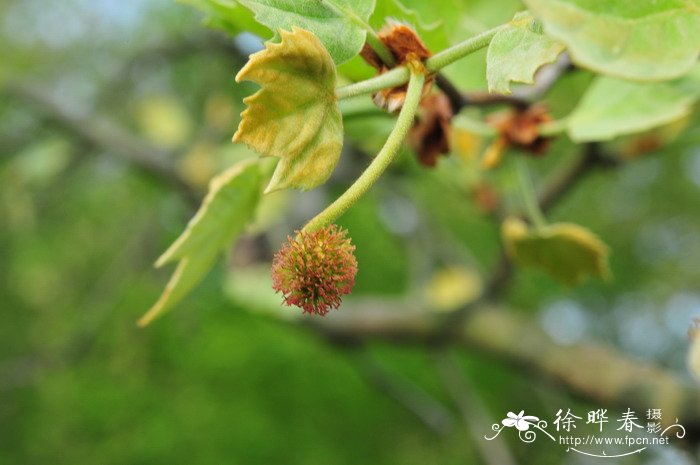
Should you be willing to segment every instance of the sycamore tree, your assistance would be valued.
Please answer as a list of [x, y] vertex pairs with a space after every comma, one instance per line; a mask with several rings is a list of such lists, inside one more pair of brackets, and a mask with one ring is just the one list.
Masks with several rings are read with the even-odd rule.
[[[208, 12], [207, 21], [234, 34], [243, 31], [262, 33], [266, 43], [236, 75], [236, 81], [253, 81], [262, 87], [244, 101], [248, 105], [232, 141], [252, 147], [262, 158], [243, 161], [212, 180], [207, 198], [182, 235], [157, 261], [157, 266], [176, 261], [178, 266], [162, 297], [140, 321], [143, 326], [172, 307], [204, 276], [219, 255], [252, 223], [267, 194], [284, 189], [312, 190], [326, 182], [340, 160], [344, 143], [343, 117], [355, 111], [349, 103], [369, 94], [378, 109], [397, 116], [384, 144], [369, 165], [347, 189], [291, 236], [275, 257], [272, 274], [275, 288], [287, 304], [321, 316], [340, 306], [342, 296], [351, 292], [357, 270], [350, 233], [334, 223], [373, 186], [397, 157], [406, 138], [427, 170], [435, 166], [440, 156], [449, 154], [462, 138], [481, 136], [492, 139], [485, 149], [463, 154], [471, 177], [485, 177], [490, 170], [517, 169], [521, 207], [484, 206], [502, 225], [502, 237], [508, 259], [522, 266], [539, 267], [570, 287], [590, 276], [609, 280], [608, 247], [594, 232], [574, 222], [548, 223], [529, 173], [529, 159], [546, 156], [551, 140], [562, 135], [588, 150], [588, 163], [611, 164], [620, 160], [599, 144], [623, 136], [665, 127], [688, 116], [700, 94], [700, 69], [697, 65], [700, 24], [698, 4], [688, 1], [639, 6], [622, 0], [608, 5], [546, 0], [525, 2], [529, 10], [518, 13], [507, 23], [450, 43], [461, 28], [448, 22], [426, 27], [417, 12], [394, 0], [350, 2], [337, 0], [292, 2], [283, 0], [224, 2], [213, 0], [194, 3]], [[482, 49], [486, 49], [486, 102], [503, 103], [512, 108], [478, 118], [464, 112], [473, 103], [459, 92], [459, 75], [450, 80], [441, 70]], [[571, 111], [554, 119], [546, 106], [537, 102], [564, 72], [590, 70], [596, 75]], [[533, 84], [539, 68], [556, 63], [560, 69], [530, 99], [513, 95], [511, 83]], [[377, 75], [342, 85], [365, 72], [361, 60], [375, 68]], [[646, 144], [662, 144], [667, 141], [659, 134]], [[443, 14], [447, 17], [452, 6], [445, 4]]]
[[[176, 305], [205, 275], [220, 256], [254, 221], [271, 193], [284, 189], [312, 190], [327, 182], [338, 164], [345, 144], [343, 118], [387, 113], [394, 124], [379, 151], [346, 190], [297, 230], [292, 232], [272, 260], [272, 286], [285, 304], [319, 318], [341, 307], [343, 295], [351, 294], [358, 268], [350, 232], [335, 223], [376, 184], [395, 161], [405, 143], [412, 147], [421, 165], [429, 171], [447, 154], [457, 158], [463, 183], [481, 191], [475, 202], [502, 227], [503, 264], [538, 268], [569, 287], [589, 278], [612, 279], [608, 263], [610, 251], [604, 240], [574, 218], [563, 222], [549, 222], [544, 212], [560, 193], [545, 191], [533, 181], [529, 168], [546, 156], [554, 138], [568, 138], [581, 161], [574, 169], [618, 164], [671, 141], [684, 127], [700, 94], [700, 68], [697, 63], [700, 40], [700, 5], [692, 0], [646, 3], [531, 0], [509, 22], [471, 35], [449, 20], [452, 4], [437, 2], [442, 22], [426, 25], [419, 12], [396, 0], [351, 2], [340, 0], [243, 0], [239, 1], [204, 0], [192, 2], [207, 13], [206, 22], [234, 35], [244, 32], [256, 33], [265, 43], [236, 75], [236, 82], [253, 81], [261, 88], [244, 100], [246, 107], [232, 143], [245, 144], [261, 156], [240, 161], [211, 180], [209, 193], [181, 236], [156, 262], [157, 267], [174, 261], [178, 265], [161, 298], [138, 322], [144, 326]], [[556, 116], [541, 100], [564, 74], [581, 72], [593, 75], [570, 111]], [[486, 87], [477, 98], [461, 92], [460, 73], [446, 73], [451, 65], [485, 48]], [[499, 202], [506, 195], [492, 179], [492, 172], [513, 170], [518, 199], [512, 202]], [[469, 299], [469, 306], [489, 298], [503, 285], [500, 275]], [[500, 111], [470, 112], [471, 107], [485, 107], [501, 105]], [[697, 373], [700, 362], [695, 356], [690, 362]], [[627, 135], [623, 148], [612, 146]]]
[[[245, 145], [259, 155], [239, 162], [211, 180], [206, 198], [182, 234], [155, 264], [176, 263], [177, 267], [160, 299], [138, 322], [145, 326], [175, 306], [249, 227], [264, 235], [258, 215], [283, 214], [283, 209], [270, 207], [279, 191], [310, 191], [328, 182], [343, 157], [356, 150], [369, 156], [366, 167], [329, 203], [292, 230], [271, 261], [271, 277], [259, 276], [288, 308], [274, 310], [287, 317], [310, 316], [302, 320], [322, 330], [354, 337], [372, 334], [473, 341], [487, 336], [469, 329], [470, 322], [486, 332], [508, 332], [508, 324], [497, 312], [474, 310], [498, 298], [508, 284], [513, 268], [534, 268], [570, 289], [592, 278], [606, 282], [615, 279], [608, 264], [612, 250], [601, 236], [574, 217], [552, 223], [546, 213], [587, 171], [624, 165], [675, 140], [688, 126], [695, 102], [700, 98], [700, 5], [694, 0], [656, 2], [552, 0], [524, 0], [523, 9], [502, 25], [473, 32], [452, 19], [452, 2], [428, 2], [317, 0], [194, 0], [190, 2], [205, 12], [208, 24], [234, 36], [245, 33], [264, 42], [236, 75], [236, 82], [251, 81], [260, 87], [248, 97], [232, 143]], [[458, 189], [499, 227], [503, 252], [485, 283], [444, 305], [450, 311], [437, 315], [429, 309], [381, 313], [355, 305], [342, 305], [364, 267], [373, 267], [371, 258], [358, 266], [351, 231], [336, 223], [395, 166], [407, 164], [399, 158], [407, 146], [417, 161], [404, 175], [408, 182], [433, 170], [445, 190]], [[458, 63], [484, 49], [485, 88], [466, 91]], [[364, 120], [381, 122], [388, 129], [378, 151], [369, 153], [361, 132], [346, 133], [345, 124]], [[549, 170], [556, 173], [548, 184], [532, 174], [562, 138], [570, 154]], [[585, 83], [553, 101], [547, 95], [561, 80], [583, 75]], [[458, 276], [448, 276], [455, 293], [469, 286]], [[595, 390], [599, 380], [590, 378], [577, 387], [585, 392]], [[697, 343], [691, 351], [689, 366], [698, 374]], [[638, 380], [634, 371], [627, 383], [656, 384], [650, 379]], [[421, 14], [428, 9], [438, 21], [430, 24]], [[494, 350], [506, 350], [507, 341], [496, 340]]]
[[[607, 244], [591, 230], [572, 221], [548, 223], [528, 167], [547, 155], [552, 139], [567, 136], [583, 153], [587, 164], [614, 165], [623, 157], [603, 144], [624, 136], [643, 133], [649, 138], [628, 149], [636, 155], [667, 142], [680, 131], [700, 94], [700, 70], [697, 59], [700, 36], [700, 9], [693, 0], [639, 5], [629, 2], [594, 3], [556, 0], [529, 0], [510, 22], [451, 42], [462, 30], [445, 18], [440, 24], [425, 25], [418, 13], [395, 0], [348, 2], [339, 0], [297, 1], [274, 0], [229, 2], [205, 0], [194, 3], [207, 12], [207, 22], [232, 34], [251, 30], [266, 39], [263, 49], [251, 55], [247, 64], [237, 74], [236, 81], [253, 81], [262, 88], [243, 101], [248, 104], [232, 142], [246, 144], [262, 157], [244, 160], [213, 179], [202, 206], [177, 241], [157, 260], [157, 266], [177, 261], [177, 268], [161, 298], [140, 321], [143, 326], [172, 307], [205, 275], [215, 261], [255, 219], [268, 194], [284, 189], [312, 190], [326, 182], [340, 160], [344, 144], [343, 118], [359, 110], [369, 111], [362, 96], [370, 95], [378, 111], [397, 115], [385, 142], [366, 168], [344, 192], [292, 234], [276, 255], [272, 265], [273, 286], [286, 304], [320, 316], [340, 307], [343, 295], [351, 293], [357, 271], [351, 232], [338, 227], [335, 222], [372, 188], [397, 157], [406, 139], [426, 170], [435, 166], [440, 156], [460, 150], [465, 140], [483, 137], [489, 141], [485, 148], [469, 147], [461, 155], [472, 184], [488, 178], [490, 170], [516, 170], [519, 204], [502, 206], [495, 200], [480, 199], [484, 209], [500, 223], [506, 257], [519, 266], [539, 268], [570, 287], [589, 277], [610, 280]], [[586, 70], [595, 74], [572, 110], [555, 118], [547, 107], [539, 102], [562, 75]], [[487, 90], [477, 103], [460, 92], [459, 76], [447, 77], [442, 69], [485, 48]], [[510, 108], [481, 115], [469, 114], [467, 108], [494, 103]], [[484, 181], [485, 196], [500, 197], [497, 187]], [[453, 6], [441, 1], [437, 7], [446, 18]], [[524, 98], [510, 89], [517, 82], [537, 86], [520, 88]], [[372, 77], [357, 79], [368, 73], [364, 62], [377, 70]], [[535, 84], [536, 73], [542, 68], [550, 73]]]

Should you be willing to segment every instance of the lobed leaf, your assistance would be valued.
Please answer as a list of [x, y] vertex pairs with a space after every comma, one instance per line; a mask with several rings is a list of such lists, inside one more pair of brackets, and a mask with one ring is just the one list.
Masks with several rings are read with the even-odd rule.
[[237, 0], [253, 12], [257, 21], [275, 31], [283, 29], [290, 30], [294, 27], [305, 29], [315, 34], [328, 51], [335, 62], [341, 64], [359, 53], [364, 44], [366, 31], [359, 22], [367, 23], [375, 5], [375, 0]]
[[139, 321], [139, 326], [144, 326], [164, 313], [177, 303], [196, 285], [201, 281], [214, 264], [219, 254], [230, 246], [253, 218], [260, 197], [261, 169], [257, 160], [246, 160], [235, 165], [213, 179], [210, 184], [209, 191], [200, 208], [180, 236], [156, 262], [158, 267], [170, 262], [179, 261], [178, 265], [160, 298]]
[[265, 192], [290, 187], [310, 189], [323, 183], [330, 175], [339, 159], [343, 141], [342, 117], [335, 93], [336, 73], [332, 59], [317, 37], [313, 33], [294, 27], [292, 32], [280, 31], [281, 43], [266, 43], [265, 49], [252, 55], [249, 61], [236, 76], [236, 81], [251, 80], [263, 86], [258, 92], [243, 101], [249, 106], [242, 114], [242, 120], [232, 140], [243, 142], [261, 154], [281, 158]]
[[608, 140], [621, 135], [645, 131], [683, 118], [691, 112], [693, 103], [700, 98], [700, 66], [696, 66], [690, 74], [674, 81], [642, 83], [623, 80], [606, 76], [599, 76], [588, 89], [580, 102], [567, 121], [567, 129], [572, 140], [579, 142]]
[[688, 72], [696, 63], [700, 46], [700, 0], [660, 0], [650, 1], [628, 0], [523, 0], [529, 8], [543, 23], [545, 30], [549, 35], [565, 44], [574, 62], [600, 73], [627, 79], [656, 81], [679, 77]]
[[516, 15], [506, 28], [498, 32], [490, 42], [487, 52], [487, 79], [489, 92], [496, 92], [510, 95], [510, 82], [517, 82], [529, 84], [534, 83], [534, 76], [536, 72], [542, 65], [554, 62], [560, 53], [564, 50], [564, 46], [543, 34], [539, 25], [529, 13], [521, 12]]
[[596, 276], [607, 280], [610, 274], [608, 263], [609, 249], [598, 237], [587, 229], [575, 224], [567, 223], [552, 224], [538, 230], [530, 229], [522, 220], [515, 218], [508, 218], [502, 225], [502, 235], [508, 254], [517, 262], [522, 265], [540, 268], [547, 272], [554, 278], [570, 286], [576, 284], [588, 276]]

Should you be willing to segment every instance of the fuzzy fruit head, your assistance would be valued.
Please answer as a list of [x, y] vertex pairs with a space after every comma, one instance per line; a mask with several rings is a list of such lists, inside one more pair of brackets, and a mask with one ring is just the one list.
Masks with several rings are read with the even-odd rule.
[[288, 240], [276, 254], [272, 264], [273, 289], [283, 295], [285, 304], [302, 308], [305, 313], [321, 315], [327, 314], [330, 308], [338, 308], [344, 295], [349, 294], [354, 286], [357, 269], [357, 262], [353, 253], [355, 249], [347, 235], [347, 231], [334, 224], [312, 232], [299, 232], [295, 238], [288, 237]]

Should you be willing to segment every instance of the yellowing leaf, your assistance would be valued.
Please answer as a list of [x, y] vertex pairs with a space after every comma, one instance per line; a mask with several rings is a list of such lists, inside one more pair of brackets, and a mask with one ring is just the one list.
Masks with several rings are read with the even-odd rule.
[[191, 184], [200, 187], [206, 187], [214, 174], [218, 171], [217, 166], [217, 146], [210, 142], [205, 141], [194, 143], [179, 161], [178, 166], [178, 170], [184, 178]]
[[496, 92], [510, 95], [510, 81], [530, 84], [534, 83], [534, 76], [536, 72], [542, 65], [554, 62], [559, 54], [564, 50], [564, 46], [543, 34], [540, 26], [528, 12], [522, 12], [515, 15], [507, 27], [498, 32], [490, 42], [487, 52], [487, 78], [489, 92]]
[[481, 294], [482, 288], [482, 282], [478, 273], [472, 269], [454, 266], [441, 269], [432, 276], [425, 289], [425, 297], [429, 306], [436, 311], [446, 312], [453, 311], [474, 300]]
[[560, 223], [549, 225], [538, 230], [528, 228], [527, 224], [516, 218], [509, 218], [504, 221], [502, 228], [502, 234], [506, 249], [510, 257], [521, 265], [536, 267], [548, 272], [551, 276], [567, 285], [577, 284], [587, 276], [596, 276], [607, 280], [610, 274], [608, 262], [609, 249], [597, 236], [590, 231], [578, 225], [569, 223]]
[[156, 96], [143, 100], [138, 106], [136, 119], [144, 135], [152, 142], [157, 145], [168, 148], [175, 148], [184, 144], [188, 139], [192, 131], [192, 121], [182, 103], [170, 96]]
[[267, 42], [265, 49], [254, 54], [236, 77], [236, 81], [251, 80], [261, 85], [262, 89], [243, 101], [249, 106], [242, 114], [242, 120], [232, 140], [243, 142], [262, 154], [281, 158], [266, 191], [292, 187], [311, 189], [325, 182], [338, 162], [343, 142], [342, 115], [335, 95], [336, 73], [332, 59], [319, 40], [312, 33], [294, 27], [292, 32], [280, 31], [281, 40], [279, 44]]
[[480, 148], [482, 143], [482, 135], [464, 128], [453, 125], [450, 134], [450, 146], [452, 153], [458, 156], [463, 162], [470, 163], [478, 157]]
[[207, 124], [218, 131], [227, 131], [230, 126], [235, 114], [231, 99], [225, 93], [215, 92], [206, 99], [204, 117]]
[[159, 267], [167, 263], [178, 260], [178, 266], [156, 304], [139, 320], [139, 325], [144, 326], [164, 313], [183, 298], [194, 286], [200, 282], [211, 268], [221, 252], [229, 247], [253, 218], [260, 195], [261, 171], [257, 160], [246, 160], [235, 165], [213, 179], [210, 184], [209, 191], [200, 208], [181, 235], [157, 261], [155, 265]]

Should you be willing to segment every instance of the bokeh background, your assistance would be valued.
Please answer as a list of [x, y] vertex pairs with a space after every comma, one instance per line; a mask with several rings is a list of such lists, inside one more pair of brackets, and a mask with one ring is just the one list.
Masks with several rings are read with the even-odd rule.
[[[155, 270], [151, 264], [182, 230], [212, 175], [251, 152], [230, 142], [243, 107], [241, 101], [255, 87], [235, 84], [233, 77], [259, 42], [254, 36], [229, 37], [206, 28], [197, 9], [168, 0], [6, 0], [0, 4], [0, 444], [0, 464], [357, 464], [486, 464], [482, 436], [510, 409], [551, 417], [561, 407], [599, 408], [524, 370], [466, 348], [449, 352], [448, 362], [427, 345], [341, 344], [284, 318], [295, 310], [271, 311], [276, 301], [265, 284], [269, 255], [290, 232], [337, 194], [367, 161], [362, 154], [348, 153], [329, 186], [309, 193], [281, 195], [263, 221], [270, 233], [251, 233], [176, 310], [146, 329], [138, 329], [134, 322], [157, 299], [172, 269]], [[685, 364], [690, 324], [700, 311], [700, 132], [696, 115], [680, 123], [686, 130], [666, 146], [587, 178], [553, 209], [551, 219], [575, 221], [597, 232], [611, 246], [614, 281], [592, 281], [573, 289], [562, 287], [538, 271], [520, 270], [500, 299], [516, 311], [539, 323], [558, 344], [600, 341], [639, 359], [659, 364], [692, 383]], [[441, 161], [436, 170], [422, 169], [407, 151], [396, 168], [341, 221], [352, 233], [360, 266], [355, 298], [363, 301], [417, 299], [437, 308], [468, 300], [497, 261], [500, 246], [497, 226], [484, 215], [460, 183], [470, 175], [458, 155]], [[462, 38], [507, 20], [522, 7], [517, 1], [454, 0]], [[345, 121], [351, 145], [370, 154], [379, 147], [392, 122], [384, 116], [358, 111]], [[595, 463], [545, 444], [526, 445], [512, 438], [505, 441], [517, 463], [566, 464]], [[555, 113], [566, 115], [592, 77], [577, 71], [564, 77], [546, 97]], [[484, 90], [484, 54], [480, 53], [448, 69], [448, 75], [465, 90]], [[617, 463], [674, 464], [696, 463], [693, 446], [658, 448]], [[475, 408], [461, 415], [442, 377], [447, 362], [456, 368]], [[556, 142], [550, 156], [532, 165], [537, 173], [548, 173], [577, 151], [565, 139]], [[438, 21], [427, 2], [415, 2], [428, 22]], [[491, 175], [498, 186], [513, 184], [507, 170]]]

